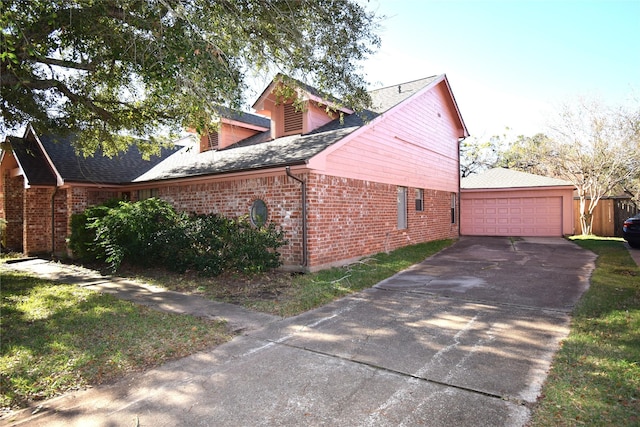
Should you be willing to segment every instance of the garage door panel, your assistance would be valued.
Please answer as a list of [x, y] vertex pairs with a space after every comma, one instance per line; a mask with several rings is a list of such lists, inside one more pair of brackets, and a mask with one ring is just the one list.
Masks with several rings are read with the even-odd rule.
[[[464, 199], [461, 214], [461, 233], [467, 235], [508, 236], [562, 236], [562, 197], [517, 197]], [[473, 208], [465, 209], [466, 204]]]

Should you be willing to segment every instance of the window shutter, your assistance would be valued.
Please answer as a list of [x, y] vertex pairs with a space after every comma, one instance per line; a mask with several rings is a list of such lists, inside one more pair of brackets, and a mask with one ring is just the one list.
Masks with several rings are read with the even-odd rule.
[[211, 150], [215, 150], [218, 148], [219, 140], [219, 136], [218, 132], [212, 132], [208, 134], [208, 148]]
[[296, 111], [294, 104], [284, 104], [284, 133], [302, 133], [303, 115], [302, 111]]

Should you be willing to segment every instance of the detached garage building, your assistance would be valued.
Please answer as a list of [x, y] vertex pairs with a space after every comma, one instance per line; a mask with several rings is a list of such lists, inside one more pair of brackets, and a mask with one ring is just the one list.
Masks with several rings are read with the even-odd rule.
[[561, 236], [574, 234], [573, 211], [573, 192], [575, 188], [570, 182], [562, 180], [501, 168], [495, 168], [479, 174], [461, 179], [461, 208], [460, 231], [462, 235], [489, 236]]

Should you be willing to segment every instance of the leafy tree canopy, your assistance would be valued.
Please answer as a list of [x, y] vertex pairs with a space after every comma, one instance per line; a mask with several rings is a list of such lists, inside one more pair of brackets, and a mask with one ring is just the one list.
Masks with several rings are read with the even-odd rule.
[[38, 133], [78, 133], [79, 149], [89, 155], [99, 148], [108, 154], [115, 154], [141, 138], [147, 138], [188, 127], [204, 132], [212, 124], [212, 118], [220, 107], [240, 108], [244, 101], [243, 95], [253, 75], [282, 73], [299, 79], [341, 99], [354, 109], [364, 108], [369, 101], [365, 81], [358, 64], [379, 46], [377, 17], [352, 0], [2, 0], [0, 19], [1, 26], [0, 77], [2, 119], [0, 129], [2, 134], [30, 123]]
[[499, 160], [503, 138], [499, 136], [493, 136], [487, 139], [472, 137], [463, 140], [460, 144], [460, 172], [462, 179], [476, 173], [478, 173], [496, 166]]
[[593, 217], [593, 212], [600, 199], [636, 182], [640, 176], [640, 108], [610, 108], [596, 100], [578, 99], [576, 103], [564, 105], [550, 126], [550, 135], [555, 144], [554, 155], [549, 160], [556, 174], [575, 184], [580, 201], [580, 219], [583, 234], [591, 234]]

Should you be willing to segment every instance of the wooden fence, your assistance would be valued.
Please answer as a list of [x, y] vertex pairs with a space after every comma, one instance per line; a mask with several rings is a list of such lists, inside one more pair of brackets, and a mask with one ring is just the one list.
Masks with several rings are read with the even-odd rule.
[[[624, 220], [640, 212], [640, 210], [629, 198], [608, 198], [600, 200], [594, 211], [592, 234], [604, 237], [622, 237], [622, 228]], [[579, 214], [579, 200], [574, 199], [574, 225], [576, 234], [580, 234], [581, 230]]]

